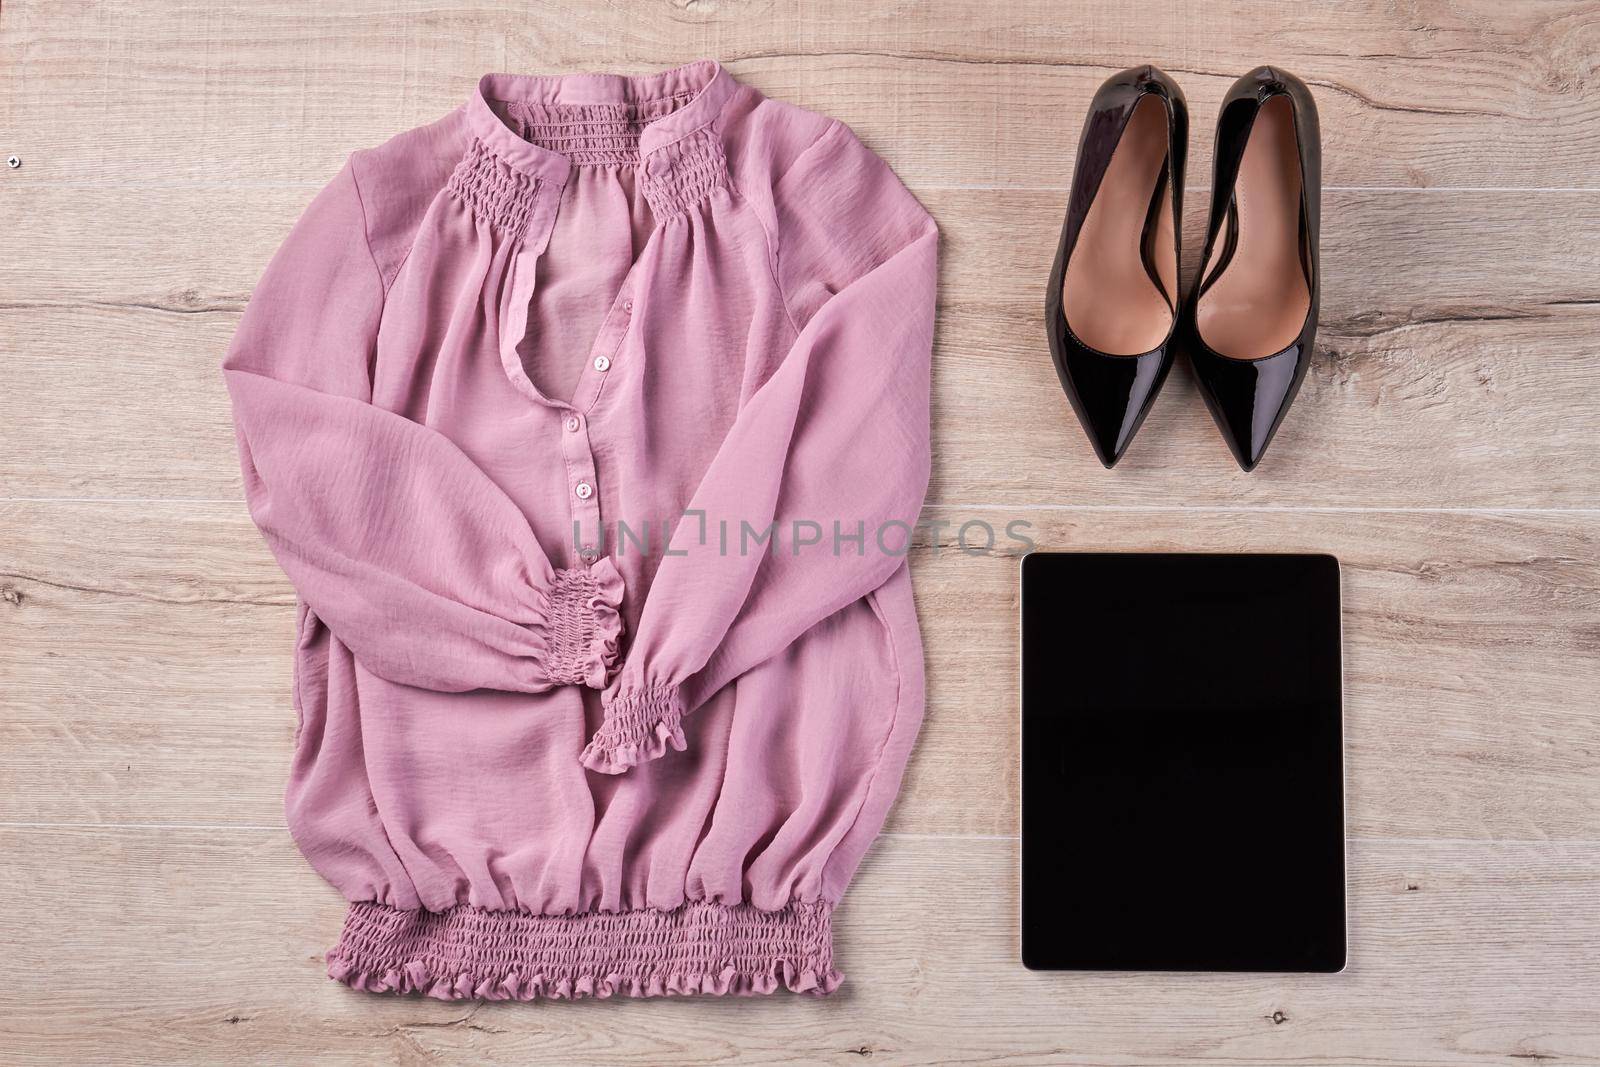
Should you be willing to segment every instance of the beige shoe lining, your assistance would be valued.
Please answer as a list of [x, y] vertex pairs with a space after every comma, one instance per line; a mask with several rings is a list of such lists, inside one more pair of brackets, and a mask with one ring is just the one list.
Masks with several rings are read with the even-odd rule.
[[[1172, 304], [1146, 271], [1143, 246], [1145, 225], [1168, 152], [1167, 112], [1163, 100], [1149, 93], [1136, 104], [1084, 220], [1063, 277], [1062, 308], [1069, 328], [1082, 343], [1103, 354], [1140, 355], [1159, 347], [1170, 334], [1174, 315]], [[1159, 209], [1153, 242], [1155, 267], [1167, 294], [1176, 294], [1178, 267], [1170, 186]]]
[[[1195, 320], [1200, 337], [1211, 350], [1233, 359], [1252, 360], [1274, 355], [1297, 340], [1310, 309], [1310, 289], [1301, 255], [1301, 173], [1291, 100], [1278, 94], [1259, 108], [1244, 150], [1235, 187], [1237, 238], [1233, 254], [1216, 279], [1198, 297]], [[1208, 278], [1225, 245], [1220, 236], [1200, 277]]]

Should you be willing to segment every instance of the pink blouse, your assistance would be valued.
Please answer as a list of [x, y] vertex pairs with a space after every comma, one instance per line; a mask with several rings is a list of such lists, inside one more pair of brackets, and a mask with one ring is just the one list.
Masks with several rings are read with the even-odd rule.
[[251, 513], [301, 598], [294, 689], [299, 724], [286, 808], [306, 858], [353, 903], [329, 974], [357, 988], [467, 999], [833, 990], [829, 915], [887, 813], [923, 713], [922, 654], [904, 553], [926, 490], [937, 233], [931, 218], [881, 161], [841, 123], [765, 98], [705, 60], [654, 76], [484, 77], [468, 103], [442, 120], [355, 155], [312, 203], [264, 274], [225, 360]]

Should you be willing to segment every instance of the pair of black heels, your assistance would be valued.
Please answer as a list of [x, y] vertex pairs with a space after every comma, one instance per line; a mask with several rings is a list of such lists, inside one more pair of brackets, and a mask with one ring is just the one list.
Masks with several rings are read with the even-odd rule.
[[1319, 305], [1320, 131], [1312, 93], [1298, 78], [1272, 67], [1258, 67], [1235, 83], [1225, 98], [1218, 120], [1210, 217], [1199, 276], [1187, 299], [1179, 297], [1179, 253], [1188, 116], [1184, 93], [1162, 70], [1145, 65], [1115, 74], [1095, 94], [1083, 131], [1064, 226], [1047, 296], [1046, 315], [1052, 355], [1060, 380], [1101, 461], [1109, 469], [1120, 459], [1148, 413], [1180, 347], [1188, 353], [1205, 401], [1239, 465], [1248, 472], [1257, 466], [1300, 387], [1311, 359]]

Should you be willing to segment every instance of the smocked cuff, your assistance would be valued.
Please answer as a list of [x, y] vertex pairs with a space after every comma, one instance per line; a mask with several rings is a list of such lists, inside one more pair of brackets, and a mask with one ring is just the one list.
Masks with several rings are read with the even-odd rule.
[[552, 586], [546, 595], [545, 641], [545, 668], [553, 685], [581, 685], [604, 690], [617, 666], [622, 626], [619, 610], [624, 591], [624, 581], [609, 557], [601, 557], [590, 567], [556, 571]]
[[660, 758], [670, 748], [682, 752], [687, 745], [681, 724], [684, 708], [678, 686], [659, 686], [606, 697], [604, 721], [580, 757], [580, 762], [590, 770], [607, 774], [619, 774], [638, 764]]

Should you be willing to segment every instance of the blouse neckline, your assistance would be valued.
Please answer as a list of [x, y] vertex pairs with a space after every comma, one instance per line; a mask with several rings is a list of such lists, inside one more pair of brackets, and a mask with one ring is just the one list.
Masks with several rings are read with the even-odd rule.
[[[735, 88], [733, 78], [716, 60], [705, 59], [649, 75], [596, 74], [540, 75], [485, 74], [465, 106], [472, 133], [504, 163], [537, 180], [563, 186], [573, 166], [591, 163], [627, 163], [635, 156], [643, 167], [648, 157], [712, 123]], [[586, 123], [547, 121], [543, 125], [555, 132], [561, 150], [532, 142], [505, 122], [492, 103], [502, 103], [520, 121], [536, 126], [552, 118], [551, 109], [573, 109]], [[620, 128], [618, 116], [629, 115], [638, 134]], [[579, 126], [593, 123], [587, 132]]]

